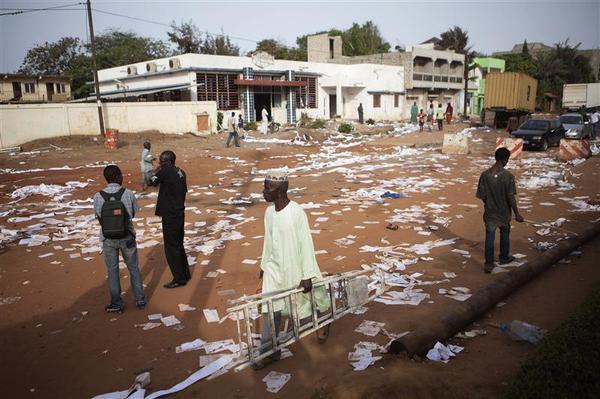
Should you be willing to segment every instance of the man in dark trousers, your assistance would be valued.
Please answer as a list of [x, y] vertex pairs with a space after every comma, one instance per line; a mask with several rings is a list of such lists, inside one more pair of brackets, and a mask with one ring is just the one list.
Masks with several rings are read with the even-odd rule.
[[159, 167], [149, 181], [152, 186], [160, 186], [155, 214], [162, 217], [162, 226], [165, 255], [174, 279], [169, 283], [164, 285], [165, 288], [175, 288], [186, 285], [191, 277], [186, 253], [183, 245], [184, 233], [185, 199], [187, 191], [186, 176], [184, 171], [175, 166], [176, 154], [168, 150], [161, 153], [159, 159]]
[[360, 124], [363, 124], [364, 120], [364, 114], [363, 107], [362, 103], [360, 103], [357, 109], [358, 113], [359, 121]]
[[512, 262], [515, 258], [509, 254], [511, 210], [513, 211], [517, 222], [525, 221], [517, 209], [515, 177], [505, 169], [510, 157], [510, 151], [503, 147], [496, 150], [495, 157], [496, 162], [492, 167], [481, 174], [478, 185], [476, 196], [483, 201], [484, 205], [485, 243], [485, 258], [484, 273], [490, 273], [494, 267], [494, 246], [496, 229], [500, 230], [500, 252], [499, 261], [500, 265]]

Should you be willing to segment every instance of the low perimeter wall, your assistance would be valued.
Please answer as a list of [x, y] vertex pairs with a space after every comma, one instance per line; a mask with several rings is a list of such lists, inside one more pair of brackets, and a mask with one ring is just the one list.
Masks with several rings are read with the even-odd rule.
[[[99, 128], [97, 107], [95, 103], [76, 104], [72, 103], [55, 104], [0, 105], [0, 148], [18, 146], [32, 140], [72, 135], [99, 135]], [[152, 130], [167, 134], [175, 134], [190, 133], [200, 135], [216, 133], [217, 119], [216, 103], [211, 101], [200, 102], [155, 102], [133, 103], [102, 103], [105, 128], [114, 128], [125, 133], [131, 133]], [[199, 119], [205, 119], [208, 115], [208, 130], [198, 130]], [[205, 121], [201, 125], [206, 126]]]

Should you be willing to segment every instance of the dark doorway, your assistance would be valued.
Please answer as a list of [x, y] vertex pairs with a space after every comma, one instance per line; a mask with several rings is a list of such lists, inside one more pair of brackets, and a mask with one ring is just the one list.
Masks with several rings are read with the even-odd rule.
[[336, 95], [329, 94], [329, 111], [330, 109], [329, 115], [331, 119], [335, 118], [335, 117], [337, 114], [337, 100]]
[[254, 96], [255, 112], [255, 116], [256, 116], [255, 120], [259, 122], [262, 121], [262, 110], [263, 106], [265, 106], [270, 117], [272, 118], [271, 109], [271, 94], [256, 94], [255, 92]]
[[52, 83], [46, 83], [47, 99], [47, 101], [51, 101], [54, 93], [54, 84]]
[[13, 91], [14, 95], [14, 99], [18, 99], [22, 98], [22, 93], [21, 86], [20, 82], [12, 82]]

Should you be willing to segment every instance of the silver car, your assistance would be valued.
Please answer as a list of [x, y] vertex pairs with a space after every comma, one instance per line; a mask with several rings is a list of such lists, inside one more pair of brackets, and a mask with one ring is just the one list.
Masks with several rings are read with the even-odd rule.
[[565, 130], [565, 138], [570, 139], [582, 139], [591, 137], [591, 125], [588, 119], [587, 115], [583, 115], [579, 113], [567, 113], [560, 116], [560, 120]]

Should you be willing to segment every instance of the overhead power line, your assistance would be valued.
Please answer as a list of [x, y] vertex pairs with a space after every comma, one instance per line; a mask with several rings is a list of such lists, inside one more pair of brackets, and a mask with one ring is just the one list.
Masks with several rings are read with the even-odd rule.
[[4, 16], [17, 15], [34, 12], [45, 11], [53, 11], [76, 10], [83, 10], [83, 8], [70, 9], [67, 7], [73, 7], [79, 5], [84, 5], [85, 3], [80, 2], [71, 4], [57, 6], [42, 8], [31, 8], [11, 9], [9, 8], [1, 10], [11, 10], [10, 12], [0, 13], [0, 16]]

